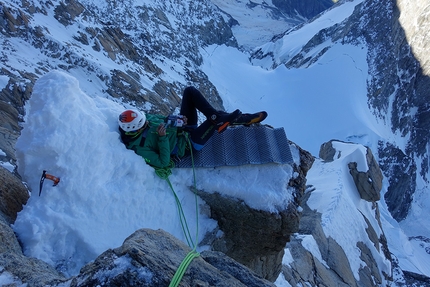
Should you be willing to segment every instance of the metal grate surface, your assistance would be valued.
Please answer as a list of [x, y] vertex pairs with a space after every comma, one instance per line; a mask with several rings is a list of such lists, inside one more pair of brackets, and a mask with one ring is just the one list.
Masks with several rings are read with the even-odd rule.
[[[248, 127], [242, 126], [234, 127], [230, 127], [221, 134], [215, 133], [201, 151], [193, 151], [194, 161], [194, 167], [236, 166], [250, 164], [263, 164], [268, 163], [289, 164], [293, 163], [291, 152], [285, 132], [283, 128], [278, 128], [274, 129], [270, 127], [261, 125]], [[176, 167], [183, 168], [187, 168], [192, 167], [192, 161], [190, 156], [176, 163]]]

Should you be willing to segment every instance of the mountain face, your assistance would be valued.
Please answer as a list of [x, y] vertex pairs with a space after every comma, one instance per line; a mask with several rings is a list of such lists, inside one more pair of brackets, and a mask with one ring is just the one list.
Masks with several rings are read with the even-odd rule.
[[[129, 103], [148, 111], [169, 113], [178, 106], [182, 89], [187, 85], [196, 85], [218, 109], [223, 109], [223, 103], [216, 88], [200, 68], [202, 62], [201, 49], [210, 44], [221, 44], [245, 50], [255, 48], [254, 39], [240, 42], [234, 32], [241, 28], [241, 19], [223, 1], [144, 1], [136, 7], [132, 1], [117, 2], [79, 1], [72, 0], [43, 2], [10, 0], [1, 4], [0, 39], [2, 43], [0, 70], [0, 118], [0, 148], [6, 155], [0, 154], [0, 159], [16, 167], [14, 147], [20, 132], [20, 125], [25, 115], [24, 104], [31, 96], [33, 86], [38, 78], [53, 69], [64, 70], [78, 78], [84, 91], [87, 85], [97, 86], [104, 97]], [[375, 156], [389, 184], [384, 197], [392, 216], [399, 221], [408, 222], [408, 216], [412, 219], [413, 197], [427, 199], [426, 190], [429, 180], [429, 144], [430, 122], [429, 118], [430, 63], [428, 59], [429, 39], [427, 33], [430, 25], [428, 0], [362, 1], [345, 21], [320, 31], [301, 49], [291, 56], [280, 55], [282, 51], [257, 49], [250, 60], [271, 59], [270, 69], [284, 64], [287, 68], [305, 68], [316, 62], [330, 47], [311, 53], [329, 38], [333, 43], [362, 44], [368, 47], [368, 62], [370, 73], [368, 80], [368, 103], [377, 118], [388, 126], [390, 137], [381, 138]], [[257, 2], [248, 1], [245, 6], [251, 12], [261, 8], [270, 11], [270, 19], [287, 23], [284, 28], [267, 28], [267, 33], [277, 31], [272, 43], [283, 40], [293, 26], [313, 17], [331, 5], [330, 1], [299, 1], [291, 3], [285, 1]], [[350, 270], [341, 271], [354, 282]], [[311, 229], [311, 223], [303, 224], [302, 230]], [[326, 245], [337, 246], [335, 242], [327, 239]], [[297, 239], [290, 246], [297, 246]], [[423, 236], [422, 243], [429, 239]], [[335, 279], [335, 272], [329, 275]]]
[[241, 49], [248, 50], [252, 50], [256, 47], [264, 44], [273, 38], [274, 36], [284, 32], [305, 21], [312, 18], [333, 5], [332, 0], [285, 1], [281, 0], [263, 1], [238, 1], [234, 2], [226, 0], [212, 0], [211, 2], [219, 8], [224, 18], [230, 25], [235, 37], [237, 40]]
[[430, 39], [425, 34], [429, 23], [428, 12], [430, 8], [428, 1], [417, 1], [413, 3], [400, 0], [398, 1], [363, 1], [357, 5], [352, 15], [340, 23], [319, 31], [300, 49], [288, 55], [281, 47], [291, 32], [275, 37], [272, 43], [267, 44], [256, 50], [251, 58], [254, 63], [262, 63], [269, 68], [274, 68], [284, 64], [287, 68], [306, 68], [311, 66], [336, 44], [364, 45], [367, 50], [367, 60], [369, 71], [367, 82], [367, 103], [377, 120], [385, 126], [385, 130], [379, 130], [376, 156], [387, 182], [387, 189], [383, 197], [389, 211], [409, 235], [410, 240], [418, 240], [420, 248], [416, 251], [429, 254], [426, 248], [429, 234], [428, 225], [422, 216], [427, 208], [429, 176], [429, 72], [428, 47]]
[[[223, 44], [234, 47], [238, 45], [231, 28], [238, 22], [209, 1], [159, 1], [155, 3], [148, 1], [136, 6], [129, 1], [118, 2], [72, 1], [56, 1], [43, 3], [38, 1], [8, 1], [1, 4], [1, 16], [3, 20], [0, 24], [2, 47], [1, 74], [3, 75], [4, 87], [1, 93], [2, 107], [6, 112], [2, 126], [5, 139], [12, 137], [10, 143], [3, 142], [0, 147], [6, 152], [5, 161], [15, 163], [13, 146], [20, 129], [16, 124], [24, 114], [24, 101], [29, 99], [35, 80], [48, 71], [55, 69], [61, 69], [84, 78], [89, 85], [97, 85], [107, 97], [119, 98], [126, 102], [132, 102], [139, 108], [154, 112], [169, 113], [179, 105], [179, 97], [185, 85], [193, 85], [199, 88], [216, 108], [223, 109], [223, 104], [215, 87], [208, 81], [207, 76], [198, 68], [202, 61], [199, 48], [213, 44]], [[311, 9], [300, 9], [305, 15], [296, 14], [294, 22], [303, 21], [319, 12], [326, 6], [328, 2], [314, 1]], [[273, 5], [269, 8], [274, 18], [285, 13]], [[297, 6], [289, 6], [288, 15], [294, 12]], [[37, 58], [27, 56], [32, 54], [38, 54]], [[250, 2], [251, 9], [257, 4]], [[67, 36], [61, 31], [67, 31]]]
[[[389, 127], [393, 137], [381, 139], [378, 152], [382, 169], [389, 180], [389, 186], [385, 196], [389, 209], [395, 219], [399, 221], [404, 220], [408, 215], [415, 191], [423, 188], [428, 185], [429, 157], [429, 92], [429, 62], [425, 53], [429, 43], [429, 38], [425, 36], [425, 29], [428, 25], [428, 15], [429, 5], [427, 1], [417, 1], [411, 4], [407, 1], [363, 1], [349, 18], [341, 23], [320, 31], [298, 52], [287, 57], [277, 50], [257, 49], [253, 56], [254, 60], [271, 59], [271, 68], [282, 65], [292, 68], [308, 67], [330, 49], [330, 44], [314, 56], [306, 56], [329, 39], [334, 43], [353, 44], [363, 43], [368, 49], [367, 60], [371, 75], [368, 79], [368, 104], [377, 118]], [[274, 40], [274, 46], [283, 39], [281, 35]]]

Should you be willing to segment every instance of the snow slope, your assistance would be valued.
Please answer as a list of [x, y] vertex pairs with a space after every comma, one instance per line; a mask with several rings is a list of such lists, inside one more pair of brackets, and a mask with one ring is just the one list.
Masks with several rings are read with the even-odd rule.
[[[364, 0], [355, 0], [351, 1], [346, 1], [332, 9], [323, 12], [316, 19], [311, 22], [307, 23], [299, 29], [295, 29], [286, 34], [280, 39], [276, 41], [263, 44], [259, 49], [265, 54], [270, 52], [270, 56], [262, 60], [254, 60], [254, 64], [256, 64], [267, 67], [271, 67], [273, 64], [278, 65], [284, 63], [289, 59], [295, 56], [313, 36], [323, 29], [333, 26], [341, 22], [351, 15], [356, 5], [360, 4]], [[318, 49], [314, 49], [311, 51], [315, 54], [331, 43], [328, 40], [327, 45], [321, 45]]]
[[[25, 254], [45, 260], [67, 274], [76, 274], [81, 266], [108, 248], [119, 246], [125, 238], [138, 228], [162, 228], [184, 241], [177, 214], [174, 199], [166, 183], [157, 177], [141, 158], [124, 148], [120, 142], [116, 124], [117, 115], [124, 108], [123, 104], [104, 97], [103, 87], [73, 69], [70, 74], [51, 72], [39, 80], [31, 100], [26, 104], [27, 116], [23, 132], [17, 144], [17, 156], [19, 160], [19, 171], [33, 192], [27, 204], [19, 215], [14, 228], [24, 245]], [[389, 127], [377, 122], [367, 108], [366, 83], [368, 72], [366, 61], [366, 48], [336, 44], [308, 69], [287, 69], [281, 66], [273, 71], [250, 64], [247, 53], [223, 46], [212, 46], [201, 49], [204, 58], [203, 69], [222, 96], [227, 110], [239, 108], [245, 112], [263, 109], [269, 112], [267, 123], [277, 127], [285, 127], [288, 138], [316, 156], [322, 143], [334, 138], [364, 144], [376, 151], [377, 139], [391, 136]], [[341, 159], [328, 168], [317, 161], [307, 178], [316, 190], [309, 200], [312, 207], [322, 212], [325, 234], [337, 239], [342, 246], [349, 240], [356, 241], [355, 234], [338, 229], [350, 222], [358, 222], [350, 227], [357, 230], [364, 224], [357, 220], [358, 212], [371, 212], [367, 204], [358, 199], [351, 189], [350, 181], [341, 167], [346, 159]], [[234, 195], [244, 199], [251, 206], [267, 210], [277, 210], [279, 203], [290, 201], [290, 194], [278, 185], [267, 184], [275, 176], [286, 182], [293, 176], [290, 168], [268, 165], [258, 171], [249, 167], [197, 171], [198, 186], [207, 189], [214, 184], [208, 179], [216, 177], [220, 182], [216, 189], [230, 193], [252, 188], [252, 197], [240, 192]], [[391, 217], [382, 200], [380, 205], [384, 230], [392, 252], [398, 257], [403, 269], [429, 275], [430, 259], [414, 251], [414, 247], [400, 227]], [[188, 188], [193, 182], [190, 170], [175, 170], [171, 180], [184, 208], [192, 232], [196, 230], [195, 219], [195, 198]], [[283, 57], [303, 46], [316, 30], [328, 26], [320, 24], [295, 31], [293, 38], [278, 47]], [[43, 169], [62, 178], [60, 184], [53, 188], [47, 179], [41, 197], [38, 196], [39, 180]], [[360, 1], [348, 1], [336, 14], [336, 21], [324, 21], [329, 26], [346, 18]], [[199, 239], [217, 224], [205, 215], [199, 214]], [[344, 246], [355, 273], [360, 263], [356, 250]], [[344, 209], [348, 207], [357, 212], [346, 218]], [[283, 279], [279, 278], [276, 286], [290, 286]], [[105, 69], [113, 63], [100, 62], [100, 69]], [[311, 240], [304, 240], [309, 249], [315, 250]], [[380, 266], [388, 269], [388, 264], [381, 259]], [[333, 182], [326, 183], [327, 176], [333, 177]], [[283, 263], [289, 263], [287, 251]], [[0, 85], [8, 80], [0, 77]], [[321, 194], [325, 191], [329, 191], [329, 197]], [[244, 44], [249, 39], [243, 34]], [[362, 229], [357, 236], [363, 238]], [[297, 150], [293, 153], [297, 161]], [[229, 179], [240, 177], [240, 181]]]
[[[119, 137], [117, 118], [124, 108], [121, 104], [100, 97], [92, 98], [83, 93], [76, 78], [59, 71], [52, 71], [39, 79], [36, 83], [32, 97], [26, 106], [27, 112], [24, 128], [16, 146], [19, 170], [32, 192], [28, 202], [14, 224], [14, 229], [23, 243], [25, 254], [45, 261], [69, 275], [75, 275], [84, 264], [94, 259], [106, 249], [120, 246], [125, 238], [139, 228], [164, 229], [185, 242], [173, 195], [166, 181], [158, 177], [142, 158], [124, 147]], [[250, 207], [274, 212], [285, 207], [292, 198], [291, 192], [287, 192], [286, 187], [293, 174], [292, 167], [288, 165], [266, 164], [255, 168], [248, 166], [196, 170], [197, 187], [209, 192], [215, 191], [243, 199]], [[193, 169], [175, 169], [170, 179], [181, 202], [192, 234], [197, 230], [195, 197], [188, 187], [193, 185]], [[199, 214], [198, 240], [216, 227], [216, 222], [203, 214]], [[60, 178], [60, 182], [56, 187], [46, 178], [41, 196], [38, 196], [40, 179], [43, 170]], [[199, 205], [204, 202], [198, 200]]]
[[[272, 10], [277, 8], [270, 2], [259, 0], [250, 2], [244, 1], [214, 0], [211, 0], [214, 4], [239, 23], [232, 26], [233, 33], [240, 46], [246, 50], [251, 50], [270, 41], [271, 38], [275, 35], [281, 34], [304, 21], [306, 20], [298, 17], [298, 19], [283, 18], [275, 17]], [[225, 16], [225, 20], [228, 21], [229, 17]]]

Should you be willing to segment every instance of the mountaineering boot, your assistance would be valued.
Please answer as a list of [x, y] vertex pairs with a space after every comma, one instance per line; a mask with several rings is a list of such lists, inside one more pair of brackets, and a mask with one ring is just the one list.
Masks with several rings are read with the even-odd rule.
[[268, 116], [267, 112], [263, 111], [255, 113], [252, 114], [248, 113], [241, 114], [232, 124], [233, 125], [242, 125], [249, 126], [252, 124], [259, 123], [263, 121]]
[[239, 109], [236, 109], [235, 111], [231, 113], [221, 112], [217, 112], [212, 115], [211, 115], [210, 119], [213, 124], [214, 124], [218, 132], [218, 133], [222, 133], [229, 125], [239, 118], [242, 113]]

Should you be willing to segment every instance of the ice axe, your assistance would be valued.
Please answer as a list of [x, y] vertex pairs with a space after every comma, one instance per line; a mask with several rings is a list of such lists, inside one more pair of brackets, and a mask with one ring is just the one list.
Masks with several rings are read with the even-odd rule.
[[55, 186], [60, 182], [60, 178], [47, 173], [46, 174], [46, 170], [43, 170], [43, 173], [40, 180], [40, 184], [39, 197], [41, 194], [43, 185], [45, 178], [46, 178], [53, 181], [54, 182], [53, 186]]

